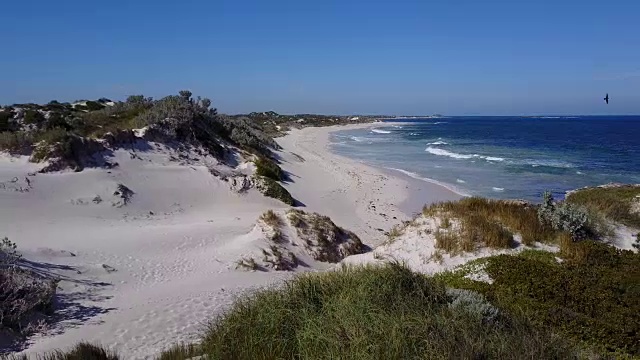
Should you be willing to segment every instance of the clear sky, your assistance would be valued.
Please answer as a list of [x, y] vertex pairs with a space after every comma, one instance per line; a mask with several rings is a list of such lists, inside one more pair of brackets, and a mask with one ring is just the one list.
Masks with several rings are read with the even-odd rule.
[[[351, 0], [293, 1], [271, 0], [116, 0], [102, 1], [6, 0], [0, 6], [0, 103], [63, 101], [103, 97], [122, 99], [131, 93], [159, 97], [189, 88], [194, 94], [210, 97], [221, 112], [230, 113], [273, 110], [282, 113], [334, 113], [486, 115], [531, 114], [640, 114], [640, 0], [508, 0], [500, 1], [484, 0]], [[602, 99], [607, 91], [612, 100], [607, 107]]]

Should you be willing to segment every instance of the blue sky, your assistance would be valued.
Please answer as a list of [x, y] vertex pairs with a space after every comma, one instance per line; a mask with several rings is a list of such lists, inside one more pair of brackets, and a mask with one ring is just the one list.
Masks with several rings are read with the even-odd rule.
[[[0, 103], [62, 101], [103, 96], [120, 99], [131, 93], [159, 97], [185, 89], [210, 98], [222, 113], [274, 110], [281, 113], [334, 113], [486, 115], [528, 114], [640, 114], [640, 0], [482, 1], [478, 0], [396, 1], [335, 0], [313, 1], [141, 0], [81, 1], [23, 0], [4, 2], [0, 9], [0, 37], [3, 50], [0, 59]], [[607, 91], [612, 99], [608, 107], [601, 101]]]

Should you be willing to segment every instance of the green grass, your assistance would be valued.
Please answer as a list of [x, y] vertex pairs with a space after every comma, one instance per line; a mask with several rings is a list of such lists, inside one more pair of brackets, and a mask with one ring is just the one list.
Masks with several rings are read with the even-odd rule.
[[202, 336], [200, 349], [176, 347], [160, 359], [186, 359], [196, 354], [204, 354], [213, 359], [448, 359], [575, 358], [575, 352], [570, 345], [546, 331], [538, 331], [524, 321], [503, 314], [490, 323], [470, 308], [453, 307], [444, 287], [427, 277], [417, 274], [398, 264], [391, 264], [383, 267], [344, 268], [338, 271], [300, 276], [281, 287], [259, 291], [238, 300], [229, 312], [213, 320]]
[[[471, 263], [453, 271], [437, 275], [436, 279], [448, 285], [480, 292], [502, 310], [528, 318], [539, 328], [554, 331], [599, 352], [629, 356], [640, 356], [640, 267], [640, 255], [627, 251], [621, 251], [609, 246], [591, 241], [575, 243], [568, 241], [563, 250], [561, 254], [546, 253], [537, 251], [524, 251], [519, 256], [501, 255], [481, 260], [488, 275], [493, 280], [492, 284], [482, 283], [464, 278], [475, 269]], [[565, 259], [559, 264], [554, 258], [559, 255]]]
[[567, 202], [585, 207], [591, 211], [597, 212], [602, 214], [607, 218], [631, 227], [640, 228], [640, 212], [632, 213], [631, 208], [634, 201], [640, 202], [639, 195], [640, 197], [640, 186], [627, 185], [626, 186], [603, 188], [589, 188], [576, 191], [568, 195], [566, 199]]

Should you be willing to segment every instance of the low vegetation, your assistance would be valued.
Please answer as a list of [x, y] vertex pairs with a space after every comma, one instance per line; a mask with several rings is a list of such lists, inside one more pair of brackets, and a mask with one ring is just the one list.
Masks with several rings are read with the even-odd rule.
[[293, 206], [295, 205], [295, 200], [291, 195], [284, 187], [274, 180], [270, 178], [261, 176], [257, 176], [257, 182], [256, 187], [263, 195], [279, 200], [288, 205]]
[[261, 220], [266, 224], [274, 228], [278, 228], [282, 225], [282, 221], [279, 215], [277, 214], [272, 210], [268, 210], [268, 211], [264, 213], [260, 216], [260, 220]]
[[[80, 144], [89, 144], [91, 140], [108, 138], [117, 133], [146, 127], [149, 138], [155, 141], [177, 143], [181, 146], [201, 146], [220, 159], [224, 159], [225, 149], [229, 146], [234, 146], [265, 159], [272, 157], [271, 150], [279, 148], [276, 142], [262, 130], [258, 124], [246, 118], [233, 118], [218, 114], [216, 109], [211, 107], [211, 100], [204, 98], [193, 98], [190, 91], [182, 91], [177, 95], [173, 95], [157, 100], [139, 95], [131, 95], [123, 102], [113, 102], [102, 99], [95, 101], [85, 101], [72, 105], [53, 101], [46, 105], [28, 104], [15, 104], [10, 107], [0, 108], [0, 151], [6, 151], [13, 154], [35, 154], [31, 160], [36, 162], [55, 157], [61, 157], [73, 167], [82, 168], [83, 158], [76, 156], [80, 151], [71, 151], [70, 141]], [[261, 169], [266, 176], [278, 181], [282, 179], [282, 173], [277, 164], [264, 160]]]
[[256, 175], [263, 176], [269, 178], [273, 180], [278, 181], [284, 180], [284, 172], [277, 163], [271, 159], [267, 158], [263, 156], [259, 156], [255, 162], [256, 168]]
[[177, 346], [159, 359], [187, 359], [201, 354], [214, 359], [309, 359], [313, 358], [354, 359], [471, 358], [477, 359], [494, 358], [577, 358], [577, 352], [570, 344], [545, 330], [538, 330], [526, 321], [498, 311], [480, 295], [469, 291], [448, 291], [436, 282], [424, 276], [413, 273], [402, 265], [393, 264], [382, 267], [345, 268], [339, 271], [300, 276], [278, 288], [262, 290], [240, 299], [230, 311], [212, 321], [197, 346]]
[[21, 267], [21, 256], [17, 251], [17, 246], [7, 238], [0, 239], [0, 333], [7, 332], [19, 335], [27, 335], [35, 330], [43, 315], [52, 314], [54, 297], [56, 292], [57, 280], [43, 277], [30, 270]]
[[[500, 309], [528, 318], [541, 329], [550, 329], [588, 347], [593, 351], [624, 356], [640, 356], [640, 301], [640, 255], [632, 252], [619, 250], [604, 244], [592, 241], [573, 242], [569, 237], [560, 254], [537, 251], [526, 251], [517, 256], [503, 255], [477, 260], [451, 272], [437, 275], [436, 279], [443, 281], [446, 285], [476, 291], [486, 296], [489, 301]], [[466, 276], [479, 268], [486, 272], [493, 282], [489, 283], [472, 280]], [[562, 256], [562, 261], [557, 261], [556, 256]]]
[[640, 185], [624, 185], [622, 186], [610, 186], [596, 187], [577, 190], [567, 195], [566, 202], [587, 208], [589, 210], [603, 214], [608, 219], [635, 228], [640, 229]]
[[584, 240], [588, 238], [597, 238], [598, 236], [594, 230], [589, 225], [589, 215], [585, 209], [570, 203], [566, 202], [558, 204], [554, 202], [554, 198], [550, 192], [543, 193], [543, 201], [538, 210], [538, 217], [541, 223], [550, 226], [556, 230], [565, 232], [570, 234], [573, 241], [577, 241]]
[[[535, 206], [523, 202], [489, 199], [473, 197], [457, 201], [434, 204], [423, 209], [423, 216], [428, 217], [439, 217], [446, 219], [436, 233], [436, 237], [442, 240], [437, 242], [439, 248], [449, 251], [471, 251], [480, 246], [485, 246], [493, 248], [510, 248], [513, 244], [513, 235], [516, 233], [520, 235], [524, 244], [530, 245], [536, 242], [554, 242], [560, 232], [550, 226], [540, 222]], [[451, 224], [451, 220], [456, 220], [459, 224]]]
[[287, 216], [291, 224], [295, 229], [298, 236], [304, 243], [306, 249], [315, 260], [320, 261], [336, 263], [350, 255], [359, 254], [365, 252], [365, 246], [358, 237], [352, 232], [339, 227], [328, 217], [315, 213], [306, 213], [300, 210], [292, 209], [288, 211]]
[[[97, 345], [86, 343], [80, 343], [71, 349], [66, 351], [56, 351], [38, 357], [37, 360], [118, 360], [121, 358], [115, 353]], [[27, 355], [17, 356], [10, 356], [4, 357], [0, 354], [0, 359], [13, 360], [27, 360], [31, 359]]]

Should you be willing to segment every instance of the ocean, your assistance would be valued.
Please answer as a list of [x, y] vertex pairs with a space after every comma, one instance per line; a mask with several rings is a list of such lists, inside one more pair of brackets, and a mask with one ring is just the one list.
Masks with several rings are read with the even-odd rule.
[[462, 194], [495, 198], [522, 199], [539, 202], [544, 191], [552, 191], [557, 198], [563, 198], [567, 190], [613, 182], [626, 183], [640, 183], [640, 116], [574, 116], [570, 117], [449, 117], [385, 121], [369, 129], [345, 130], [332, 133], [330, 140], [332, 152], [376, 166], [401, 172], [418, 179], [440, 183]]

